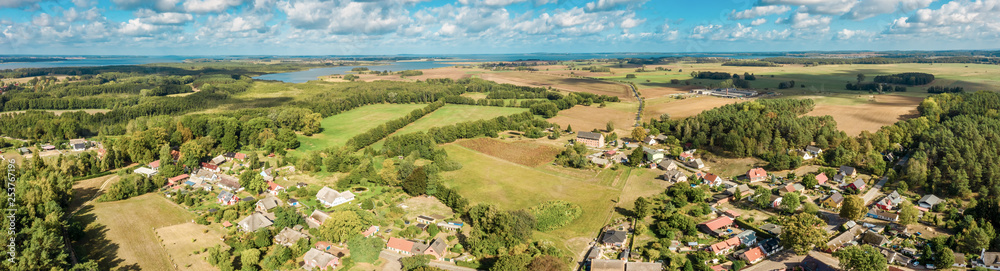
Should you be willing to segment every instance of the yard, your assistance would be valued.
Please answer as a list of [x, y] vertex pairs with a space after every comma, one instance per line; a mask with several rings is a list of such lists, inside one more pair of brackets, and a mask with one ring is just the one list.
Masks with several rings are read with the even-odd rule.
[[72, 244], [80, 261], [95, 260], [105, 270], [117, 268], [130, 268], [148, 270], [174, 270], [173, 265], [179, 259], [169, 256], [170, 251], [163, 246], [157, 236], [157, 229], [189, 222], [194, 218], [192, 214], [158, 194], [152, 193], [122, 201], [98, 203], [86, 206], [73, 218], [85, 225], [83, 238]]

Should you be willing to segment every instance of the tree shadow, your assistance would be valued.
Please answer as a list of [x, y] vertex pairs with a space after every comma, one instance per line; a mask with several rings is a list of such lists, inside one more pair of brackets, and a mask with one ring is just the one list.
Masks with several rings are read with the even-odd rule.
[[81, 224], [82, 232], [79, 239], [75, 240], [71, 243], [78, 261], [79, 262], [84, 262], [92, 260], [98, 263], [99, 267], [103, 270], [109, 270], [117, 268], [116, 270], [142, 270], [137, 264], [123, 265], [124, 260], [118, 257], [120, 246], [107, 238], [107, 234], [108, 230], [106, 226], [96, 222], [97, 218], [92, 205], [82, 206], [76, 215], [71, 218], [72, 222]]
[[633, 217], [635, 216], [635, 212], [632, 210], [620, 207], [614, 207], [615, 211], [620, 214], [627, 217]]

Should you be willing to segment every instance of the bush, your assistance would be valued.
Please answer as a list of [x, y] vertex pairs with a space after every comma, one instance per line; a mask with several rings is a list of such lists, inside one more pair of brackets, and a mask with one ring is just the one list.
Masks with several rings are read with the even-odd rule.
[[535, 228], [540, 231], [548, 231], [556, 229], [566, 225], [581, 216], [582, 210], [580, 206], [569, 202], [558, 200], [554, 201], [548, 201], [529, 209], [529, 211], [536, 219], [536, 224]]

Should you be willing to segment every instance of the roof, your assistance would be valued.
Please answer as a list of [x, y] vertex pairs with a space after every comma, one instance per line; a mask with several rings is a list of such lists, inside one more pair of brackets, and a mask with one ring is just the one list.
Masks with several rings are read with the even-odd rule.
[[775, 224], [771, 223], [767, 223], [760, 227], [762, 231], [763, 230], [776, 235], [780, 235], [782, 231], [782, 226]]
[[954, 258], [954, 264], [959, 264], [963, 265], [967, 264], [965, 254], [963, 253], [953, 252]]
[[710, 246], [711, 250], [717, 252], [722, 251], [739, 246], [741, 242], [739, 238], [735, 237], [713, 244]]
[[368, 236], [372, 234], [373, 234], [379, 230], [379, 226], [371, 225], [366, 231], [362, 232], [363, 237], [364, 236]]
[[[308, 226], [310, 226], [310, 228], [317, 228], [329, 218], [329, 215], [317, 209], [318, 210], [315, 210], [311, 213], [306, 221]], [[314, 222], [314, 220], [319, 223], [318, 224]]]
[[983, 253], [982, 254], [982, 259], [981, 259], [985, 265], [996, 266], [996, 265], [1000, 265], [1000, 252], [985, 252]]
[[856, 173], [856, 169], [854, 167], [846, 166], [841, 166], [839, 169], [839, 171], [844, 173], [847, 175], [853, 175]]
[[747, 244], [751, 243], [756, 240], [757, 236], [756, 237], [756, 232], [752, 230], [748, 230], [741, 232], [734, 237], [739, 239], [741, 244]]
[[187, 174], [183, 174], [179, 175], [169, 179], [170, 182], [175, 182], [189, 178], [189, 175]]
[[749, 178], [755, 178], [764, 177], [766, 176], [766, 172], [763, 168], [757, 167], [759, 168], [754, 168], [749, 170], [747, 174]]
[[337, 198], [351, 199], [354, 198], [354, 194], [349, 191], [339, 192], [335, 190], [325, 186], [317, 192], [317, 198], [330, 203], [335, 202]]
[[233, 194], [228, 191], [221, 191], [217, 197], [217, 199], [219, 199], [228, 200], [234, 197], [234, 194]]
[[221, 175], [220, 178], [219, 185], [222, 186], [230, 188], [235, 190], [239, 190], [241, 187], [239, 184], [238, 180], [226, 175]]
[[157, 173], [157, 171], [147, 167], [141, 167], [134, 170], [134, 173], [148, 175], [153, 175]]
[[577, 138], [580, 138], [592, 140], [600, 140], [603, 136], [603, 134], [599, 133], [581, 131], [577, 133]]
[[794, 184], [789, 184], [782, 188], [782, 191], [788, 192], [792, 192], [796, 191], [796, 186], [795, 188]]
[[743, 254], [744, 258], [751, 262], [757, 261], [765, 256], [765, 254], [762, 249], [758, 246], [759, 247], [754, 247], [754, 248], [747, 251]]
[[202, 161], [201, 166], [204, 168], [212, 170], [218, 170], [218, 166], [203, 162]]
[[597, 246], [592, 246], [587, 255], [587, 258], [590, 259], [595, 259], [599, 257], [601, 253], [602, 249], [601, 248]]
[[276, 207], [281, 205], [281, 201], [278, 199], [273, 197], [273, 196], [271, 197], [267, 197], [257, 202], [256, 204], [261, 206], [263, 207], [267, 210], [269, 210]]
[[659, 271], [663, 270], [663, 264], [655, 262], [626, 262], [626, 270], [631, 271]]
[[224, 163], [226, 160], [224, 156], [222, 155], [221, 155], [214, 157], [211, 161], [211, 163], [216, 165]]
[[627, 238], [627, 232], [623, 231], [618, 231], [612, 230], [604, 233], [601, 239], [602, 243], [623, 243]]
[[293, 244], [299, 240], [303, 238], [309, 238], [306, 234], [292, 229], [292, 228], [285, 227], [282, 231], [277, 234], [274, 238], [278, 243]]
[[86, 139], [80, 138], [78, 139], [70, 139], [69, 142], [72, 145], [80, 144], [84, 144], [88, 141]]
[[235, 159], [246, 159], [247, 155], [243, 153], [236, 153], [234, 156]]
[[835, 203], [839, 203], [843, 201], [843, 195], [838, 192], [835, 193], [823, 200], [826, 201], [831, 201]]
[[704, 178], [705, 180], [713, 182], [717, 180], [717, 179], [721, 179], [720, 177], [714, 174], [710, 173], [704, 176]]
[[672, 169], [674, 170], [669, 170], [664, 173], [665, 179], [669, 181], [672, 181], [677, 180], [681, 177], [684, 177], [685, 175], [684, 173], [676, 169]]
[[753, 192], [753, 188], [752, 190], [748, 185], [744, 184], [740, 184], [739, 186], [730, 188], [726, 190], [728, 194], [733, 195], [735, 194], [738, 189], [741, 193], [744, 193]]
[[880, 246], [886, 243], [888, 243], [888, 239], [880, 234], [871, 231], [866, 231], [863, 235], [862, 237], [862, 241], [867, 244], [869, 244], [875, 246]]
[[303, 260], [307, 262], [311, 262], [315, 263], [319, 267], [324, 267], [328, 265], [332, 261], [336, 261], [339, 259], [333, 255], [317, 249], [312, 247], [309, 251], [304, 254]]
[[263, 214], [255, 212], [243, 220], [238, 223], [243, 228], [248, 231], [256, 231], [259, 229], [270, 226], [274, 223]]
[[740, 216], [741, 215], [740, 212], [736, 211], [737, 210], [729, 209], [731, 210], [727, 210], [723, 213], [731, 217], [735, 218]]
[[818, 184], [823, 184], [830, 179], [824, 174], [826, 173], [820, 173], [820, 174], [815, 176], [816, 181], [817, 179]]
[[[440, 238], [440, 237], [436, 237], [438, 238], [433, 239], [429, 245], [428, 244], [428, 248], [433, 248], [436, 253], [442, 256], [446, 253], [447, 242]], [[426, 251], [426, 249], [423, 250]]]
[[852, 186], [858, 189], [860, 189], [866, 186], [866, 184], [861, 178], [857, 178], [854, 182], [851, 183]]
[[160, 167], [161, 162], [160, 160], [156, 160], [154, 161], [149, 163], [148, 166], [151, 168], [155, 168]]
[[827, 248], [838, 248], [843, 245], [852, 241], [865, 230], [863, 226], [859, 225], [854, 225], [853, 227], [827, 242]]
[[274, 190], [279, 189], [277, 188], [281, 186], [272, 181], [267, 181], [268, 189], [273, 191]]
[[658, 166], [665, 168], [669, 167], [671, 165], [676, 165], [676, 163], [674, 160], [670, 159], [662, 159], [658, 164]]
[[714, 219], [701, 223], [701, 224], [706, 226], [709, 230], [715, 231], [719, 229], [730, 225], [733, 224], [733, 220], [730, 217], [726, 216], [721, 216]]
[[610, 270], [620, 271], [625, 270], [625, 261], [613, 259], [596, 259], [591, 261], [591, 271], [612, 271]]
[[823, 152], [821, 151], [823, 150], [816, 146], [808, 146], [804, 149], [807, 151], [816, 153]]
[[415, 243], [411, 241], [403, 239], [398, 238], [390, 237], [386, 244], [388, 248], [396, 249], [397, 250], [409, 252], [412, 251], [413, 247]]
[[932, 194], [928, 194], [924, 196], [917, 202], [920, 203], [925, 203], [930, 205], [934, 205], [938, 204], [941, 200], [941, 199]]

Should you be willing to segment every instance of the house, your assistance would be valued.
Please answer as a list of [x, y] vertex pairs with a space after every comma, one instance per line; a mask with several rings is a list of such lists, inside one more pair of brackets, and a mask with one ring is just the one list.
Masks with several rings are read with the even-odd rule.
[[591, 271], [624, 271], [626, 262], [622, 260], [612, 259], [597, 259], [591, 261], [590, 268]]
[[816, 181], [817, 179], [817, 183], [818, 185], [822, 185], [824, 184], [829, 180], [828, 176], [825, 175], [825, 173], [820, 173], [820, 174], [815, 176]]
[[611, 230], [605, 232], [602, 236], [601, 243], [606, 246], [620, 247], [624, 244], [627, 239], [627, 231], [621, 231]]
[[137, 174], [143, 175], [147, 178], [157, 174], [159, 172], [155, 170], [147, 167], [141, 167], [136, 169], [133, 172]]
[[[809, 255], [802, 260], [800, 265], [804, 270], [809, 271], [837, 271], [841, 270], [839, 266], [839, 262], [832, 260], [828, 259], [828, 257], [823, 257], [823, 259]], [[890, 270], [892, 268], [890, 265]]]
[[714, 174], [709, 173], [703, 178], [708, 186], [714, 187], [722, 184], [723, 180], [722, 178]]
[[767, 176], [767, 175], [766, 171], [762, 168], [761, 169], [760, 167], [751, 169], [747, 172], [747, 176], [750, 182], [758, 182], [766, 180]]
[[889, 244], [889, 239], [884, 236], [875, 232], [871, 231], [865, 231], [861, 238], [862, 243], [871, 245], [876, 247], [880, 247], [884, 245]]
[[220, 171], [218, 166], [216, 165], [211, 164], [203, 162], [201, 164], [202, 170], [206, 170], [212, 172], [218, 173]]
[[964, 253], [953, 252], [954, 258], [954, 262], [952, 266], [955, 267], [965, 268], [968, 267], [968, 263]]
[[446, 222], [442, 221], [435, 224], [441, 229], [453, 231], [459, 230], [464, 224], [459, 222]]
[[780, 244], [780, 240], [777, 238], [768, 238], [758, 242], [758, 247], [760, 247], [767, 257], [783, 250], [785, 248]]
[[765, 254], [761, 247], [757, 246], [739, 255], [739, 258], [745, 261], [749, 264], [754, 264], [764, 259]]
[[770, 223], [768, 223], [761, 226], [760, 229], [771, 234], [775, 236], [780, 236], [782, 232], [782, 226], [776, 224]]
[[239, 202], [240, 199], [235, 195], [234, 194], [229, 192], [230, 191], [221, 191], [217, 197], [217, 202], [223, 205], [233, 205]]
[[190, 178], [188, 174], [183, 174], [176, 176], [169, 179], [168, 178], [168, 182], [170, 185], [174, 185], [182, 183]]
[[819, 147], [815, 146], [807, 146], [805, 149], [805, 151], [809, 153], [814, 157], [816, 157], [820, 155], [823, 151]]
[[340, 265], [339, 258], [333, 255], [315, 248], [311, 248], [303, 257], [303, 269], [308, 270], [316, 269], [323, 270], [331, 270], [335, 268]]
[[417, 243], [414, 245], [414, 249], [417, 250], [414, 254], [429, 255], [435, 256], [438, 260], [442, 260], [447, 252], [446, 253], [447, 242], [439, 237], [432, 240], [429, 244]]
[[368, 228], [368, 229], [361, 233], [363, 237], [370, 237], [379, 232], [380, 228], [379, 226], [373, 225]]
[[794, 184], [789, 184], [783, 187], [779, 190], [779, 194], [785, 195], [783, 194], [804, 190], [804, 186], [801, 186], [803, 185], [796, 183], [792, 183]]
[[243, 161], [247, 159], [247, 154], [241, 153], [236, 153], [233, 158], [236, 160]]
[[653, 148], [642, 147], [642, 149], [644, 153], [646, 161], [657, 163], [665, 158], [665, 156], [662, 150], [652, 149]]
[[291, 206], [299, 206], [299, 204], [298, 200], [293, 198], [289, 198], [287, 201], [288, 205]]
[[741, 244], [748, 246], [752, 246], [756, 244], [757, 243], [757, 239], [756, 232], [752, 230], [741, 231], [738, 235], [737, 233], [735, 238], [738, 238]]
[[847, 185], [846, 187], [849, 187], [854, 189], [860, 192], [861, 191], [863, 191], [866, 187], [866, 183], [860, 178], [856, 178], [855, 181]]
[[796, 155], [796, 156], [802, 159], [803, 160], [810, 160], [814, 158], [814, 156], [810, 153], [806, 151], [802, 150], [796, 150], [794, 151]]
[[154, 161], [149, 163], [148, 166], [150, 168], [158, 171], [160, 167], [161, 163], [160, 160], [156, 160]]
[[928, 194], [924, 196], [918, 201], [918, 205], [923, 208], [932, 209], [933, 207], [941, 202], [941, 199], [932, 194]]
[[682, 172], [676, 169], [672, 169], [674, 170], [669, 170], [664, 173], [663, 176], [664, 180], [668, 181], [672, 183], [675, 183], [687, 181], [688, 177]]
[[986, 252], [985, 249], [981, 251], [980, 257], [980, 261], [979, 266], [994, 270], [1000, 270], [1000, 252]]
[[856, 238], [866, 231], [864, 227], [860, 225], [855, 224], [850, 228], [846, 231], [840, 234], [826, 243], [826, 251], [831, 253], [837, 250], [842, 247], [846, 244], [853, 242]]
[[740, 194], [741, 192], [741, 196], [746, 196], [751, 194], [755, 191], [748, 186], [749, 185], [743, 184], [738, 185], [740, 186], [733, 187], [726, 190], [726, 194], [731, 195], [735, 195], [738, 190]]
[[217, 166], [218, 166], [226, 162], [227, 161], [225, 157], [223, 155], [219, 155], [210, 160], [209, 164], [211, 164]]
[[901, 195], [897, 191], [893, 191], [893, 192], [887, 195], [875, 203], [874, 206], [883, 210], [890, 210], [894, 209], [897, 205], [901, 203], [903, 199]]
[[275, 170], [272, 168], [267, 168], [269, 169], [262, 170], [259, 174], [262, 176], [265, 181], [271, 181], [276, 177]]
[[822, 205], [828, 208], [834, 209], [838, 209], [840, 208], [842, 204], [844, 199], [843, 195], [838, 192], [835, 192], [835, 193], [825, 199], [821, 202]]
[[722, 234], [723, 230], [727, 229], [733, 225], [734, 221], [730, 217], [726, 216], [720, 216], [716, 218], [697, 225], [700, 229], [716, 238]]
[[223, 156], [226, 160], [227, 161], [232, 161], [235, 157], [236, 153], [234, 152], [227, 152], [223, 154]]
[[331, 207], [335, 206], [352, 201], [355, 197], [355, 195], [349, 191], [339, 192], [328, 187], [324, 186], [324, 187], [320, 189], [316, 196], [319, 201], [327, 207]]
[[219, 175], [220, 179], [217, 185], [222, 189], [237, 192], [242, 190], [237, 178], [226, 175]]
[[626, 262], [625, 270], [630, 271], [659, 271], [663, 270], [663, 264], [658, 262]]
[[658, 161], [658, 166], [662, 169], [666, 171], [677, 170], [678, 168], [678, 163], [675, 161], [671, 159], [664, 159], [659, 162]]
[[599, 133], [581, 131], [577, 133], [575, 141], [583, 144], [587, 146], [597, 148], [605, 146], [605, 138], [603, 134]]
[[730, 217], [734, 219], [735, 219], [742, 215], [737, 211], [735, 210], [727, 210], [723, 212], [723, 215], [729, 216]]
[[26, 147], [22, 147], [17, 149], [22, 155], [30, 154], [32, 153], [30, 149]]
[[267, 183], [268, 187], [268, 192], [273, 195], [277, 196], [279, 193], [285, 189], [284, 187], [272, 181], [268, 181]]
[[647, 137], [643, 139], [642, 143], [649, 145], [656, 145], [657, 143], [655, 137], [651, 136], [647, 136]]
[[736, 237], [734, 237], [711, 245], [708, 247], [708, 251], [712, 252], [717, 255], [723, 255], [727, 254], [737, 247], [741, 244], [740, 239]]
[[436, 220], [437, 219], [429, 216], [419, 215], [416, 217], [416, 221], [419, 223], [429, 224], [433, 224]]
[[846, 166], [841, 166], [839, 169], [839, 173], [843, 174], [843, 175], [852, 177], [856, 177], [857, 173], [856, 169], [854, 167]]
[[254, 232], [260, 229], [265, 228], [272, 225], [273, 221], [260, 212], [255, 212], [238, 223], [240, 229], [246, 232]]
[[204, 181], [213, 182], [219, 179], [218, 175], [208, 170], [199, 170], [190, 178]]
[[286, 227], [281, 231], [274, 237], [275, 243], [288, 247], [295, 245], [299, 240], [305, 238], [307, 241], [310, 237], [300, 231], [291, 228]]
[[833, 180], [836, 182], [844, 182], [844, 180], [848, 177], [842, 173], [838, 173], [834, 176]]
[[690, 159], [686, 164], [686, 165], [692, 168], [699, 169], [701, 169], [705, 167], [705, 165], [701, 159]]
[[691, 160], [695, 158], [694, 157], [693, 155], [695, 151], [693, 148], [692, 150], [688, 150], [681, 153], [678, 157], [680, 160], [686, 162]]
[[57, 149], [56, 148], [56, 146], [49, 144], [45, 144], [41, 146], [41, 149], [45, 151], [49, 151]]
[[329, 215], [319, 210], [314, 210], [307, 218], [306, 216], [306, 221], [307, 225], [311, 228], [319, 228], [329, 217]]
[[281, 203], [282, 204], [280, 200], [274, 197], [269, 196], [256, 202], [255, 206], [255, 210], [259, 211], [260, 212], [267, 212], [276, 207], [281, 206]]
[[591, 157], [590, 162], [601, 167], [602, 168], [607, 168], [611, 166], [614, 163], [607, 159], [599, 157]]
[[68, 142], [74, 151], [81, 151], [86, 150], [89, 146], [88, 141], [85, 139], [79, 138], [81, 139], [72, 139]]

